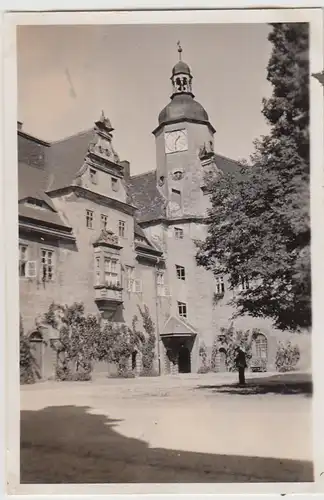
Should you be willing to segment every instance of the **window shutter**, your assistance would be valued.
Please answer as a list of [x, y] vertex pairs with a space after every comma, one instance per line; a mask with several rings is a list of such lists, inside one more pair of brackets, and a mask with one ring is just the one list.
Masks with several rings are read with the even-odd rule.
[[133, 290], [134, 280], [132, 279], [128, 279], [127, 282], [127, 292], [132, 292]]
[[26, 264], [26, 277], [31, 278], [35, 278], [37, 274], [37, 270], [36, 261], [27, 261]]

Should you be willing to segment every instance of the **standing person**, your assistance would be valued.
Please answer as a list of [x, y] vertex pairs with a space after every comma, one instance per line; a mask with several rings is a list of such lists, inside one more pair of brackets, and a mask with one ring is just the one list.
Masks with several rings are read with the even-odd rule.
[[235, 359], [236, 366], [239, 372], [239, 384], [241, 385], [245, 385], [245, 370], [247, 366], [246, 359], [245, 351], [243, 347], [239, 347], [237, 351], [237, 355]]

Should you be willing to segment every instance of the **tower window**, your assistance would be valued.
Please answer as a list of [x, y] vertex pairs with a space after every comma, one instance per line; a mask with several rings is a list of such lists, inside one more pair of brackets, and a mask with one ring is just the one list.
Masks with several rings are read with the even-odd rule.
[[178, 301], [177, 303], [178, 307], [178, 312], [180, 317], [185, 318], [187, 318], [187, 304], [183, 302]]
[[93, 184], [97, 184], [98, 179], [97, 178], [97, 171], [93, 169], [90, 169], [89, 172], [90, 176], [90, 180]]
[[216, 293], [217, 295], [221, 295], [224, 294], [225, 290], [225, 287], [224, 280], [223, 276], [218, 276], [220, 277], [216, 277]]
[[183, 230], [182, 228], [174, 228], [175, 239], [183, 239], [184, 235]]
[[104, 214], [101, 214], [101, 228], [105, 230], [107, 229], [108, 220], [108, 216]]
[[125, 221], [119, 220], [118, 230], [119, 234], [119, 236], [123, 238], [125, 237], [125, 233], [126, 225]]
[[171, 191], [171, 200], [172, 202], [177, 204], [177, 205], [181, 206], [181, 192], [179, 190], [173, 189]]
[[111, 181], [112, 190], [116, 192], [117, 190], [118, 192], [118, 179], [113, 177], [112, 176]]
[[176, 265], [176, 268], [177, 278], [181, 280], [185, 280], [185, 267], [178, 265]]
[[90, 229], [94, 229], [93, 228], [94, 212], [90, 210], [86, 210], [86, 227]]

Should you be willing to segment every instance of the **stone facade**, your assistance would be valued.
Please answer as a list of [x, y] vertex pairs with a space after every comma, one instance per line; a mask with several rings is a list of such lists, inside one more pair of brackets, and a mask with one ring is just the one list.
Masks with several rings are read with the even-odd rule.
[[[228, 304], [232, 294], [240, 291], [230, 291], [225, 276], [218, 282], [210, 272], [196, 266], [196, 241], [205, 239], [207, 232], [206, 215], [210, 200], [203, 186], [205, 170], [239, 171], [235, 162], [214, 153], [214, 129], [205, 110], [195, 101], [192, 92], [192, 76], [189, 68], [183, 61], [172, 70], [173, 95], [170, 102], [160, 114], [158, 127], [154, 131], [156, 142], [156, 171], [130, 177], [129, 162], [120, 160], [114, 148], [111, 122], [103, 114], [91, 131], [51, 144], [39, 140], [18, 129], [19, 184], [20, 308], [25, 330], [37, 344], [41, 375], [45, 378], [52, 375], [55, 357], [49, 346], [57, 334], [48, 330], [41, 335], [37, 320], [48, 308], [52, 301], [62, 304], [83, 302], [87, 313], [100, 313], [103, 319], [130, 324], [139, 307], [148, 307], [156, 328], [156, 344], [155, 367], [161, 374], [175, 374], [179, 372], [198, 372], [201, 368], [200, 351], [203, 345], [210, 359], [214, 342], [221, 334], [221, 328], [230, 326], [234, 310]], [[286, 333], [275, 330], [267, 320], [243, 317], [235, 320], [235, 327], [243, 330], [258, 328], [262, 334], [260, 342], [255, 342], [256, 356], [265, 357], [267, 370], [273, 370], [278, 341], [292, 338], [301, 348], [300, 369], [310, 368], [310, 341], [308, 335]], [[225, 345], [217, 354], [217, 370], [226, 370], [224, 361]], [[137, 374], [140, 370], [140, 355], [132, 361]], [[101, 362], [95, 370], [107, 372], [111, 369]]]

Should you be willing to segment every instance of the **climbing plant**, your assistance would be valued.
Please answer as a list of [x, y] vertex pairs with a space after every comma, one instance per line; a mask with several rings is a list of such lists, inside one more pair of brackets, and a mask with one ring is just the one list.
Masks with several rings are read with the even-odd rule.
[[138, 307], [142, 320], [144, 332], [145, 332], [141, 343], [142, 363], [142, 375], [153, 375], [154, 370], [153, 368], [154, 362], [156, 341], [155, 330], [155, 326], [150, 315], [150, 313], [148, 308], [145, 304], [143, 310], [139, 305]]
[[66, 305], [58, 305], [53, 302], [49, 307], [48, 311], [44, 315], [45, 322], [59, 332], [59, 341], [53, 345], [58, 354], [56, 372], [56, 376], [59, 380], [86, 379], [90, 379], [94, 360], [98, 358], [101, 346], [101, 334], [100, 319], [94, 315], [86, 314], [82, 303], [75, 303], [70, 306]]

